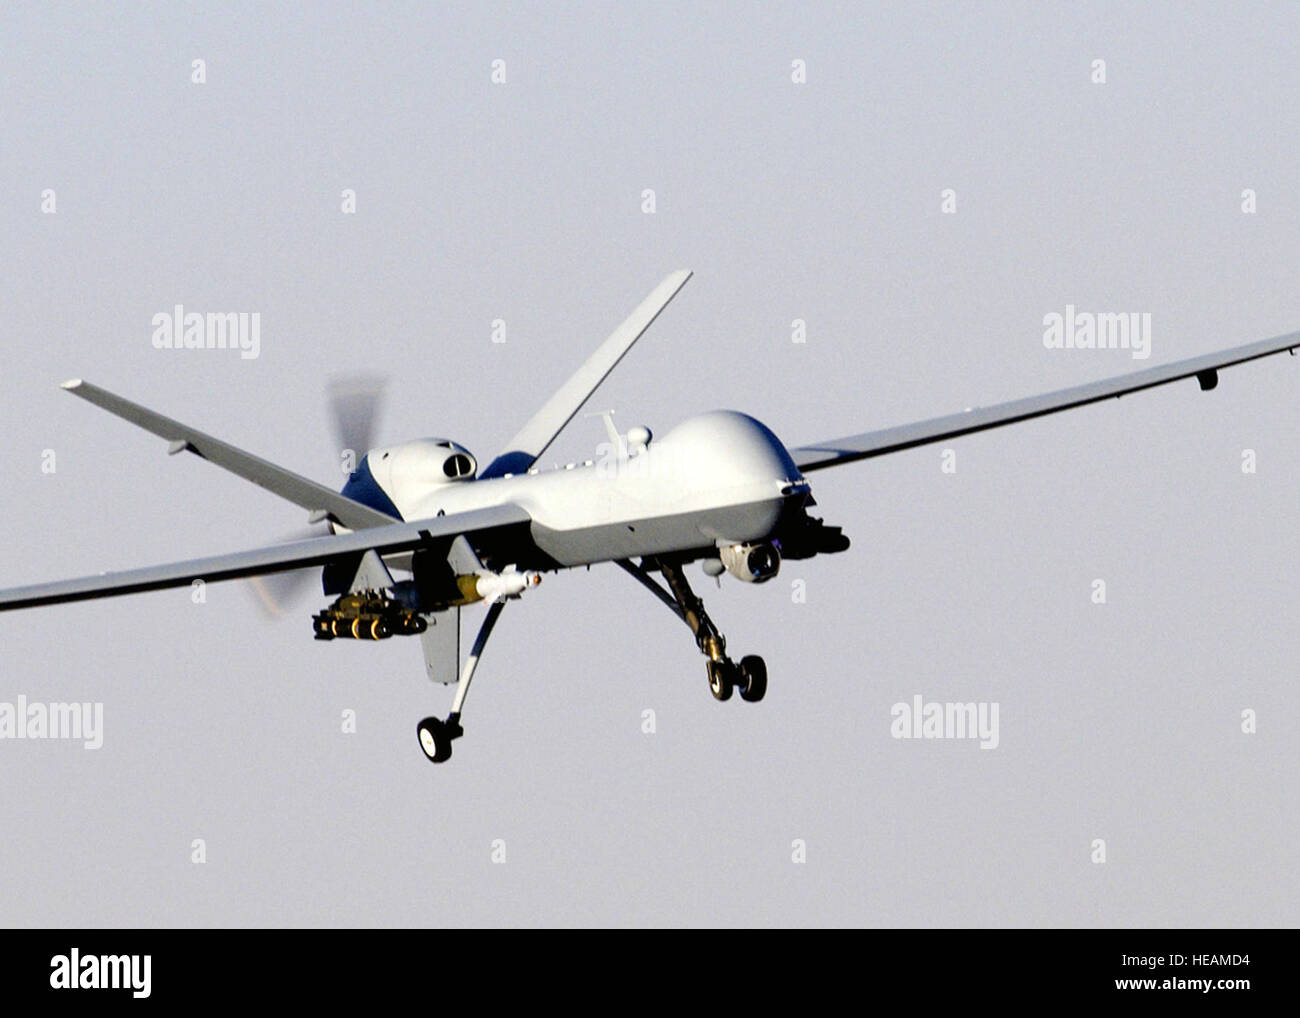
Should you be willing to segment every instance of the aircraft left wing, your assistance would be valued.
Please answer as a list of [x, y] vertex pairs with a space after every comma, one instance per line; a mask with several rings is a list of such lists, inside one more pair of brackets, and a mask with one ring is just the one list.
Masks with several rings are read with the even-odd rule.
[[790, 449], [791, 456], [801, 471], [805, 472], [870, 458], [1042, 416], [1195, 376], [1203, 390], [1213, 389], [1218, 383], [1218, 369], [1300, 348], [1300, 331], [1285, 335], [1128, 374], [1049, 393], [892, 428], [853, 435]]
[[212, 582], [322, 565], [372, 549], [385, 554], [412, 550], [431, 540], [487, 531], [532, 521], [528, 513], [518, 506], [509, 504], [404, 523], [394, 523], [346, 534], [339, 534], [236, 553], [0, 591], [0, 611], [120, 595], [188, 585], [195, 579]]

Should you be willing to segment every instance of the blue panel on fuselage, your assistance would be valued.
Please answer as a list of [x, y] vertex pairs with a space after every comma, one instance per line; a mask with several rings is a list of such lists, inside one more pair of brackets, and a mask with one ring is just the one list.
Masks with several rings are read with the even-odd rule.
[[375, 479], [370, 469], [367, 454], [361, 460], [356, 470], [350, 476], [342, 490], [341, 494], [368, 507], [391, 516], [398, 520], [402, 519], [401, 515], [392, 500]]

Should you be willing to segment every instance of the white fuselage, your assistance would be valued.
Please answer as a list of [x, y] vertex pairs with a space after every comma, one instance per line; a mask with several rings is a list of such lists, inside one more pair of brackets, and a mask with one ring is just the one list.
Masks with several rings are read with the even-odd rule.
[[436, 440], [371, 451], [368, 458], [373, 477], [405, 520], [411, 521], [503, 504], [517, 504], [532, 516], [532, 536], [537, 546], [563, 567], [764, 539], [772, 533], [789, 496], [807, 487], [784, 446], [768, 428], [749, 416], [731, 411], [713, 411], [688, 419], [661, 438], [621, 456], [613, 451], [600, 459], [563, 468], [485, 479], [442, 480], [442, 459], [453, 451]]

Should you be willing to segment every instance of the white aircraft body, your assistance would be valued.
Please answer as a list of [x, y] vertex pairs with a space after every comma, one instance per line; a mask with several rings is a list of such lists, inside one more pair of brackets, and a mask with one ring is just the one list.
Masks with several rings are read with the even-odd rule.
[[[608, 418], [609, 454], [595, 461], [540, 472], [534, 463], [691, 276], [689, 270], [668, 276], [482, 471], [468, 449], [446, 439], [423, 439], [367, 452], [340, 493], [78, 379], [63, 385], [73, 393], [169, 441], [169, 452], [190, 451], [310, 511], [311, 522], [329, 522], [330, 535], [222, 556], [0, 591], [0, 611], [216, 581], [321, 567], [324, 593], [337, 599], [312, 618], [316, 639], [377, 639], [419, 634], [430, 679], [456, 686], [449, 716], [424, 718], [416, 728], [422, 750], [434, 763], [449, 759], [467, 693], [491, 632], [506, 603], [530, 591], [547, 571], [614, 561], [663, 602], [690, 628], [706, 661], [710, 689], [717, 699], [761, 700], [768, 684], [765, 663], [755, 655], [732, 661], [723, 638], [687, 581], [683, 567], [699, 560], [706, 575], [762, 583], [775, 576], [782, 561], [847, 550], [848, 538], [807, 511], [816, 504], [805, 476], [809, 472], [1038, 417], [1191, 377], [1206, 391], [1217, 387], [1219, 369], [1300, 347], [1300, 332], [1035, 397], [907, 425], [788, 449], [763, 423], [740, 412], [715, 411], [690, 418], [658, 439], [641, 426], [619, 435]], [[471, 649], [461, 663], [460, 608], [482, 600], [489, 607]]]

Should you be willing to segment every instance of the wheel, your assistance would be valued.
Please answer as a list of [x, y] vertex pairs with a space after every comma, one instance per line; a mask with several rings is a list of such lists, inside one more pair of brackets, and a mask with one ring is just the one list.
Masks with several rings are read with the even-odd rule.
[[429, 717], [422, 720], [417, 727], [417, 733], [422, 751], [431, 762], [440, 763], [449, 759], [452, 754], [452, 742], [444, 721], [435, 717]]
[[763, 699], [767, 686], [767, 672], [765, 662], [761, 657], [754, 655], [744, 657], [740, 663], [740, 694], [743, 699], [750, 702], [757, 702]]
[[728, 660], [719, 662], [709, 661], [707, 667], [710, 689], [715, 699], [719, 701], [726, 701], [731, 697], [734, 685], [733, 674], [734, 667]]

